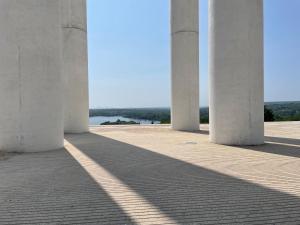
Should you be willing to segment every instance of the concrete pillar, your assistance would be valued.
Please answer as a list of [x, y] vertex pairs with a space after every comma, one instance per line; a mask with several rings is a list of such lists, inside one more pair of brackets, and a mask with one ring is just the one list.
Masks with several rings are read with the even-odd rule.
[[263, 49], [263, 0], [210, 0], [209, 5], [209, 64], [210, 86], [210, 140], [215, 143], [219, 144], [234, 145], [258, 145], [264, 143], [264, 114]]
[[88, 78], [88, 69], [87, 46], [87, 27], [86, 0], [61, 0], [62, 6], [62, 18], [63, 40], [63, 66], [64, 88], [64, 129], [66, 133], [82, 133], [88, 131], [89, 119]]
[[0, 27], [1, 31], [0, 42], [0, 149], [4, 151], [33, 152], [62, 148], [63, 144], [63, 117], [62, 94], [61, 57], [61, 46], [60, 9], [59, 0], [18, 0], [0, 0]]
[[171, 98], [171, 114], [172, 128], [176, 130], [194, 131], [199, 129], [199, 7], [198, 0], [171, 0], [171, 52]]

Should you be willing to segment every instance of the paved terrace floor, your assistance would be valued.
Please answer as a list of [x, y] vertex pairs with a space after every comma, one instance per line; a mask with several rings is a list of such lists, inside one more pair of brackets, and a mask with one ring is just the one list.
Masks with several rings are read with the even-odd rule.
[[209, 143], [207, 127], [203, 126], [201, 132], [193, 133], [172, 131], [166, 126], [125, 126], [91, 127], [91, 133], [80, 135], [66, 135], [66, 149], [42, 153], [1, 155], [0, 165], [0, 224], [200, 224], [300, 224], [300, 123], [266, 123], [266, 145], [257, 147], [238, 147], [222, 146]]

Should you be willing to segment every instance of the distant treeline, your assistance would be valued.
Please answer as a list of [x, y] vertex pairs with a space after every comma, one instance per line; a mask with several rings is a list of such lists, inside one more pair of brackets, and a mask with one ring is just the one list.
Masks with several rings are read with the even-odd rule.
[[[131, 108], [123, 109], [90, 109], [90, 117], [101, 116], [120, 116], [133, 119], [137, 119], [155, 121], [159, 121], [163, 124], [170, 123], [170, 108]], [[265, 103], [265, 121], [300, 121], [300, 102], [277, 102], [273, 103]], [[206, 108], [201, 108], [199, 111], [201, 123], [209, 123], [209, 110], [206, 106]]]
[[300, 102], [298, 101], [296, 102], [280, 102], [266, 103], [265, 106], [265, 118], [266, 116], [266, 110], [270, 110], [273, 115], [273, 120], [266, 120], [269, 121], [300, 121]]

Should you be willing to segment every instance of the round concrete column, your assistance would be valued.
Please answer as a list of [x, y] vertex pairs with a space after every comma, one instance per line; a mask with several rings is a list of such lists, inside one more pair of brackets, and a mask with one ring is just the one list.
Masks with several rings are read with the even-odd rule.
[[0, 50], [0, 149], [6, 151], [33, 152], [62, 148], [63, 144], [63, 117], [62, 94], [61, 57], [61, 44], [60, 9], [59, 0], [28, 0], [24, 1], [0, 0], [0, 25], [1, 29]]
[[171, 103], [171, 114], [172, 128], [176, 130], [194, 131], [199, 129], [199, 31], [199, 17], [198, 0], [171, 0], [171, 50], [172, 48], [171, 57]]
[[210, 0], [209, 5], [209, 64], [210, 86], [210, 140], [215, 143], [219, 144], [236, 145], [258, 145], [264, 143], [264, 119], [263, 54], [263, 4], [262, 0]]
[[88, 78], [87, 40], [87, 31], [86, 0], [61, 0], [62, 6], [62, 18], [63, 40], [63, 66], [64, 88], [64, 129], [66, 133], [82, 133], [88, 131], [89, 119]]

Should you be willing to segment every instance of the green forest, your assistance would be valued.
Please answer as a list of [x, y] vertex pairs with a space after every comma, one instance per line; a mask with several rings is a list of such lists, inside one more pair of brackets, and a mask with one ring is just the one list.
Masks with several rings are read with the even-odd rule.
[[[137, 119], [149, 120], [154, 121], [160, 121], [160, 123], [165, 124], [170, 123], [170, 108], [127, 108], [129, 109], [123, 108], [125, 109], [90, 109], [90, 117], [101, 116], [120, 116], [128, 118]], [[265, 103], [265, 121], [300, 121], [300, 102], [273, 102], [271, 103]], [[209, 123], [209, 107], [199, 109], [199, 115], [201, 115], [201, 123]]]

